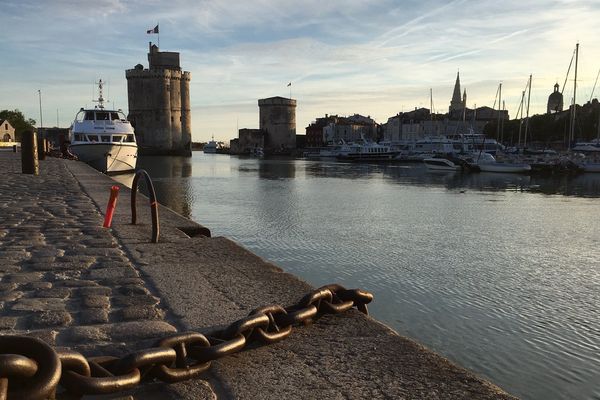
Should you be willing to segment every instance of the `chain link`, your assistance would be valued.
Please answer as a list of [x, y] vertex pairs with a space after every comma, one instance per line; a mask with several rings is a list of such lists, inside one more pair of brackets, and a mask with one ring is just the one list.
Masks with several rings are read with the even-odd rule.
[[242, 351], [249, 342], [257, 341], [268, 344], [277, 342], [286, 338], [291, 334], [293, 325], [308, 324], [324, 314], [337, 314], [354, 307], [368, 315], [366, 304], [372, 302], [373, 294], [357, 289], [348, 290], [338, 284], [331, 284], [312, 291], [306, 295], [296, 304], [285, 308], [279, 305], [270, 305], [252, 310], [248, 316], [233, 322], [224, 329], [205, 335], [195, 332], [180, 333], [157, 340], [156, 347], [132, 352], [121, 358], [106, 356], [85, 358], [81, 353], [69, 350], [56, 350], [38, 339], [20, 336], [0, 336], [0, 400], [11, 399], [42, 399], [53, 397], [58, 385], [74, 395], [91, 395], [119, 393], [136, 387], [142, 380], [155, 379], [168, 383], [172, 383], [196, 378], [209, 369], [212, 361]]

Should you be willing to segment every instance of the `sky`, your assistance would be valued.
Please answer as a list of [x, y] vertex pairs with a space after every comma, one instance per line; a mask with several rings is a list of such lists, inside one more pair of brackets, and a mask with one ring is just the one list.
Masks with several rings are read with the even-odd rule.
[[[237, 128], [258, 128], [258, 98], [277, 96], [292, 97], [297, 100], [297, 133], [301, 135], [312, 121], [326, 114], [349, 115], [359, 113], [384, 124], [390, 116], [419, 107], [430, 108], [430, 89], [435, 112], [447, 112], [458, 70], [469, 107], [494, 104], [499, 82], [508, 113], [514, 117], [530, 73], [533, 77], [530, 114], [545, 112], [547, 99], [557, 81], [562, 89], [576, 43], [580, 43], [576, 101], [580, 104], [589, 101], [600, 66], [600, 0], [413, 1], [383, 0], [226, 0], [0, 0], [2, 19], [0, 26], [0, 109], [19, 109], [40, 123], [39, 89], [41, 93], [43, 125], [69, 127], [80, 107], [90, 106], [97, 95], [94, 84], [99, 78], [107, 82], [104, 97], [111, 101], [108, 105], [128, 111], [125, 71], [140, 63], [147, 67], [148, 41], [157, 42], [159, 37], [145, 32], [160, 24], [160, 50], [180, 52], [181, 67], [190, 72], [193, 141], [224, 140], [237, 137]], [[564, 91], [566, 104], [573, 97], [573, 70]], [[600, 87], [594, 88], [593, 97], [599, 97]]]

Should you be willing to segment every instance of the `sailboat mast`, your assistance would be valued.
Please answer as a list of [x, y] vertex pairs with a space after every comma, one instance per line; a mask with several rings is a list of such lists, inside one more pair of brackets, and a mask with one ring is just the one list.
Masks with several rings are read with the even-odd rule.
[[523, 109], [524, 103], [525, 91], [522, 91], [522, 96], [520, 105], [519, 110], [517, 113], [518, 115], [520, 110], [520, 120], [519, 127], [518, 142], [518, 146], [516, 147], [520, 148], [521, 144], [522, 123], [523, 115]]
[[530, 99], [531, 91], [532, 79], [532, 75], [530, 74], [528, 85], [528, 98], [527, 102], [526, 121], [525, 127], [524, 142], [524, 148], [527, 144], [528, 132], [529, 119]]
[[576, 95], [577, 83], [578, 61], [578, 52], [579, 44], [577, 42], [575, 52], [575, 66], [574, 81], [573, 106], [571, 123], [570, 132], [569, 149], [573, 140], [574, 142], [575, 131], [576, 109]]
[[502, 83], [499, 84], [498, 93], [498, 104], [497, 123], [497, 136], [496, 140], [499, 141], [500, 141], [500, 117], [501, 105], [502, 99], [501, 101], [502, 89]]

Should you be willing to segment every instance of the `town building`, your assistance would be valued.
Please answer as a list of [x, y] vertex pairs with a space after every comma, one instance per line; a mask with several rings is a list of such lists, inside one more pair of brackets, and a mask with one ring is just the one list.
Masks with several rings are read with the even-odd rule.
[[238, 138], [230, 140], [230, 153], [235, 154], [255, 154], [259, 148], [262, 152], [265, 146], [266, 131], [259, 129], [252, 129], [244, 128], [238, 130]]
[[2, 119], [0, 119], [0, 137], [2, 142], [14, 142], [15, 140], [15, 130], [8, 120]]
[[157, 46], [150, 42], [148, 57], [149, 66], [147, 70], [140, 64], [126, 71], [128, 90], [129, 120], [135, 129], [136, 137], [140, 154], [186, 155], [191, 157], [191, 140], [190, 73], [181, 70], [179, 52], [161, 52]]
[[356, 141], [363, 138], [375, 141], [378, 140], [379, 125], [369, 116], [364, 116], [357, 114], [347, 117], [343, 117], [336, 115], [327, 115], [326, 113], [325, 117], [318, 118], [310, 125], [306, 128], [307, 142], [307, 147], [318, 147], [327, 144], [338, 143], [342, 141], [351, 142]]
[[557, 82], [554, 86], [554, 92], [549, 95], [547, 106], [547, 114], [559, 113], [559, 112], [563, 111], [563, 94], [559, 90], [559, 85]]

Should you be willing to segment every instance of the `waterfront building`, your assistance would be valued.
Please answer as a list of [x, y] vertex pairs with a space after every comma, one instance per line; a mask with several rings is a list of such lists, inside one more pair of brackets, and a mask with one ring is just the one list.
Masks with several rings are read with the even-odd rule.
[[15, 140], [15, 130], [8, 120], [2, 119], [0, 119], [0, 137], [2, 142], [14, 142]]
[[557, 82], [554, 86], [554, 92], [549, 95], [547, 106], [547, 114], [559, 113], [563, 111], [563, 94], [559, 90], [559, 85]]
[[145, 70], [141, 63], [126, 71], [126, 75], [128, 87], [129, 120], [134, 127], [140, 154], [191, 155], [191, 133], [190, 84], [191, 76], [189, 72], [181, 70], [179, 52], [161, 52], [157, 46], [150, 42], [148, 56], [149, 68]]
[[346, 142], [354, 142], [364, 137], [365, 138], [376, 142], [378, 138], [379, 126], [370, 116], [364, 116], [356, 114], [347, 117], [333, 116], [325, 116], [328, 118], [327, 123], [323, 128], [323, 141], [326, 143], [338, 143], [342, 140]]
[[244, 128], [238, 130], [238, 138], [230, 140], [230, 154], [254, 154], [259, 149], [264, 149], [265, 143], [266, 132], [260, 129], [252, 129]]

